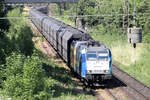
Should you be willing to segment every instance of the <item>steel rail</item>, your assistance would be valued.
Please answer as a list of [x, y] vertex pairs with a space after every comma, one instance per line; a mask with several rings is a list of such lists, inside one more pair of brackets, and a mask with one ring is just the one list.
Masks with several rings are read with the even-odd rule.
[[113, 72], [112, 74], [121, 81], [128, 86], [133, 89], [137, 92], [143, 96], [148, 100], [150, 99], [150, 87], [147, 86], [133, 77], [119, 68], [118, 67], [117, 65], [113, 64], [113, 70], [112, 68]]

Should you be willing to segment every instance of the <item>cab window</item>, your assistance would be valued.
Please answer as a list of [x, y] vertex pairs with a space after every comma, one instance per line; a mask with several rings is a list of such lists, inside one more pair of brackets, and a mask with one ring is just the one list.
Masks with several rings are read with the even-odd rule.
[[104, 61], [108, 61], [108, 52], [106, 51], [98, 51], [98, 55], [97, 53], [98, 57], [98, 60]]
[[96, 53], [88, 53], [87, 56], [87, 60], [96, 60], [97, 58]]

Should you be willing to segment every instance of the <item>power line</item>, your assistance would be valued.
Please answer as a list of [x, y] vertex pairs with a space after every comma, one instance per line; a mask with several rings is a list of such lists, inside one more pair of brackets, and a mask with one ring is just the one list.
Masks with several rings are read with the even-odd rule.
[[[120, 14], [116, 13], [118, 14], [106, 14], [92, 15], [78, 15], [64, 16], [44, 16], [46, 17], [59, 18], [71, 18], [71, 17], [75, 18], [78, 17], [76, 18], [90, 17], [113, 17], [126, 15], [128, 14]], [[13, 17], [0, 17], [0, 19], [16, 19], [29, 18], [27, 19], [33, 18], [38, 19], [38, 17], [27, 17], [19, 16], [15, 16]], [[141, 13], [137, 15], [141, 16], [139, 15], [143, 16], [146, 15], [150, 15], [150, 13]], [[132, 16], [134, 15], [130, 14], [128, 15]]]

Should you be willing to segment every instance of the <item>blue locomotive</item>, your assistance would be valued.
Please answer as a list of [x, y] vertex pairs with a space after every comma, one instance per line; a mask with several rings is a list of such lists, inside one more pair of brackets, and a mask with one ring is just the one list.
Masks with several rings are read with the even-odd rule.
[[83, 78], [90, 82], [96, 83], [102, 81], [102, 80], [111, 79], [112, 73], [112, 56], [110, 50], [103, 45], [99, 46], [88, 46], [88, 41], [73, 41], [71, 45], [71, 53], [70, 51], [71, 59], [71, 66], [74, 71], [75, 72]]
[[37, 8], [32, 8], [30, 11], [30, 17], [32, 22], [38, 29], [43, 35], [51, 45], [58, 53], [62, 58], [74, 72], [78, 74], [82, 79], [84, 79], [89, 82], [93, 83], [97, 82], [101, 82], [102, 80], [106, 80], [111, 79], [112, 75], [112, 57], [110, 49], [105, 46], [105, 45], [94, 40], [92, 38], [90, 35], [84, 32], [64, 23], [53, 18], [49, 17], [45, 14], [46, 8], [47, 7], [35, 7]]

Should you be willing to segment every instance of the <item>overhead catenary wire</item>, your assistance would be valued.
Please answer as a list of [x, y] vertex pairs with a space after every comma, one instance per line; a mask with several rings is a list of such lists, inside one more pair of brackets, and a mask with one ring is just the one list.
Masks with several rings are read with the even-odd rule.
[[[108, 17], [119, 16], [128, 15], [126, 14], [112, 13], [110, 14], [105, 14], [91, 15], [78, 15], [64, 16], [65, 15], [61, 16], [63, 15], [59, 16], [50, 16], [48, 17], [59, 18], [78, 18], [91, 17]], [[12, 17], [0, 17], [0, 19], [14, 19], [27, 18], [32, 18], [30, 17], [19, 17], [16, 16]], [[144, 15], [142, 16], [146, 15], [150, 15], [150, 13], [139, 13], [138, 16], [141, 16]], [[133, 3], [135, 9], [135, 0], [133, 0]], [[133, 14], [128, 14], [129, 16], [133, 16]], [[73, 0], [73, 4], [74, 3], [76, 2]], [[46, 2], [46, 4], [47, 4], [47, 3]], [[91, 5], [91, 4], [90, 3], [90, 5]], [[105, 4], [104, 3], [104, 5], [105, 5]]]
[[[127, 14], [122, 14], [115, 13], [111, 14], [105, 14], [91, 15], [78, 15], [64, 16], [60, 15], [62, 16], [50, 16], [48, 17], [59, 18], [68, 18], [75, 17], [73, 18], [78, 17], [78, 18], [91, 17], [113, 17], [125, 15]], [[14, 16], [12, 17], [0, 17], [0, 19], [16, 19], [27, 18], [31, 19], [29, 18], [39, 18], [37, 17], [32, 17], [18, 16]], [[140, 14], [136, 14], [139, 16], [150, 15], [150, 13], [138, 13]], [[130, 14], [128, 15], [132, 16], [134, 15]]]

